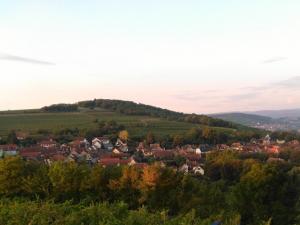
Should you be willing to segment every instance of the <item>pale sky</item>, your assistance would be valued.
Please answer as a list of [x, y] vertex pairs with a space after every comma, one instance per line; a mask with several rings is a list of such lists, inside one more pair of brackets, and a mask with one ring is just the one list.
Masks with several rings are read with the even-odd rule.
[[97, 98], [103, 98], [131, 100], [184, 112], [207, 113], [234, 111], [248, 111], [252, 110], [296, 108], [300, 107], [300, 0], [254, 0], [250, 1], [232, 0], [153, 0], [149, 1], [139, 0], [112, 0], [106, 1], [78, 0], [3, 0], [0, 3], [0, 75], [1, 79], [0, 98], [0, 110], [34, 108], [55, 103], [68, 103]]

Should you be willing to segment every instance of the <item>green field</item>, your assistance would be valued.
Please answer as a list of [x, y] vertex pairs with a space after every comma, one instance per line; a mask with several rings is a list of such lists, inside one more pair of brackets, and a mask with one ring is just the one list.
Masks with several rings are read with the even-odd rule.
[[[144, 135], [149, 131], [151, 131], [157, 135], [161, 135], [183, 133], [193, 127], [200, 127], [200, 125], [182, 122], [171, 121], [164, 119], [145, 116], [134, 116], [121, 114], [114, 112], [99, 110], [74, 112], [52, 113], [41, 112], [37, 110], [28, 110], [26, 111], [10, 111], [0, 112], [0, 136], [5, 136], [10, 130], [19, 130], [29, 132], [33, 134], [42, 129], [56, 131], [68, 128], [77, 128], [83, 131], [89, 129], [96, 128], [97, 126], [96, 120], [101, 121], [115, 120], [118, 123], [124, 125], [131, 135], [136, 136]], [[223, 129], [228, 132], [232, 132], [234, 129], [222, 128], [215, 128], [218, 129]]]

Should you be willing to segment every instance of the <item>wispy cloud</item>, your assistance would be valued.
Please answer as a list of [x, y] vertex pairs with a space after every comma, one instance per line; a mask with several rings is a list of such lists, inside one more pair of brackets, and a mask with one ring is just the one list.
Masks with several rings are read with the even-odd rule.
[[254, 99], [258, 97], [260, 93], [256, 92], [258, 93], [253, 92], [251, 93], [247, 93], [232, 95], [227, 97], [228, 100], [232, 101], [236, 101], [247, 100]]
[[199, 101], [204, 99], [213, 98], [218, 98], [219, 92], [218, 90], [201, 90], [203, 91], [196, 92], [184, 91], [180, 93], [171, 95], [171, 97], [172, 97], [178, 100], [191, 101]]
[[287, 57], [277, 56], [278, 57], [273, 57], [265, 60], [261, 62], [264, 64], [274, 63], [278, 62], [289, 59]]
[[36, 64], [43, 65], [55, 65], [55, 63], [46, 61], [39, 60], [30, 58], [24, 57], [8, 54], [0, 54], [0, 60], [16, 61], [26, 63]]
[[254, 86], [243, 87], [241, 86], [233, 87], [224, 85], [222, 88], [212, 91], [203, 90], [203, 89], [187, 91], [179, 91], [171, 97], [177, 100], [181, 100], [181, 104], [190, 104], [190, 102], [194, 102], [200, 109], [202, 108], [208, 111], [218, 111], [222, 108], [220, 111], [237, 111], [241, 110], [244, 111], [250, 109], [282, 107], [297, 107], [300, 103], [299, 99], [300, 93], [300, 76], [294, 76], [296, 77], [291, 77], [284, 80], [271, 82]]
[[285, 88], [300, 88], [300, 76], [297, 76], [293, 77], [289, 78], [289, 79], [274, 83], [274, 84], [270, 86], [273, 86]]

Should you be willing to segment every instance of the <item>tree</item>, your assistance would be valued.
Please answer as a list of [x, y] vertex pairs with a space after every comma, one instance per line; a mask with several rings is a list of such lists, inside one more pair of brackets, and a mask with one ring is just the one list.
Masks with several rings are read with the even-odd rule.
[[109, 187], [110, 180], [116, 180], [120, 178], [121, 176], [121, 171], [120, 167], [105, 167], [105, 168], [99, 165], [95, 165], [91, 170], [87, 177], [83, 182], [81, 185], [81, 191], [86, 192], [86, 194], [90, 196], [94, 199], [101, 201], [106, 201], [110, 199], [114, 199], [114, 194]]
[[82, 183], [84, 183], [84, 179], [87, 178], [90, 171], [86, 165], [80, 165], [76, 163], [72, 162], [68, 163], [58, 162], [56, 162], [50, 167], [48, 175], [50, 179], [51, 183], [53, 187], [53, 193], [55, 197], [61, 200], [71, 198], [79, 198], [80, 191]]
[[118, 198], [123, 200], [128, 204], [130, 208], [138, 208], [139, 204], [138, 199], [139, 201], [140, 195], [140, 191], [139, 189], [140, 185], [141, 171], [135, 167], [130, 166], [132, 167], [124, 167], [122, 171], [122, 175], [119, 179], [115, 179], [110, 181], [109, 187], [119, 195]]
[[183, 144], [183, 136], [181, 135], [175, 135], [173, 138], [173, 147], [179, 146]]
[[191, 128], [185, 135], [186, 142], [192, 144], [190, 143], [195, 144], [198, 142], [200, 142], [200, 138], [202, 135], [202, 130], [198, 128]]
[[154, 143], [155, 139], [155, 138], [152, 132], [148, 132], [146, 136], [146, 142], [148, 145]]
[[129, 138], [129, 134], [127, 130], [122, 130], [121, 132], [120, 130], [118, 137], [123, 141], [127, 142], [128, 138]]
[[11, 131], [11, 133], [10, 131], [7, 137], [7, 142], [10, 144], [18, 144], [19, 142], [17, 138], [16, 132], [15, 131]]
[[0, 161], [0, 194], [7, 195], [7, 196], [21, 193], [22, 189], [23, 178], [25, 165], [23, 160], [19, 157], [7, 157], [1, 160]]

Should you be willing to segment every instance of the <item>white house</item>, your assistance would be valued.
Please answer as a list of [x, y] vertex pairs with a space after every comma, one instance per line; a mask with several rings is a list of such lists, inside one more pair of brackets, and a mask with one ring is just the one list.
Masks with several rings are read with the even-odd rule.
[[204, 169], [202, 167], [198, 166], [194, 167], [193, 170], [194, 174], [204, 175]]

